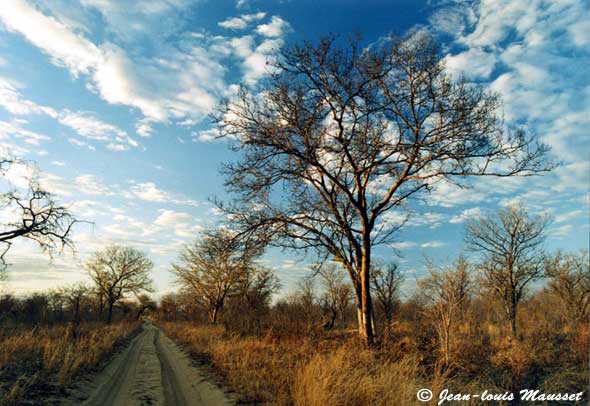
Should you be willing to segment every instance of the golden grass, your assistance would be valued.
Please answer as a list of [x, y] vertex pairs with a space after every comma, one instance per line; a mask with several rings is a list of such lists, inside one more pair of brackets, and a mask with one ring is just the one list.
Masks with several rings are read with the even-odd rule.
[[194, 354], [208, 357], [213, 365], [223, 376], [228, 384], [241, 395], [245, 401], [271, 402], [275, 405], [327, 406], [338, 405], [410, 405], [415, 403], [417, 389], [424, 387], [435, 389], [442, 386], [444, 379], [439, 377], [426, 383], [421, 377], [418, 362], [414, 357], [408, 356], [394, 361], [386, 359], [380, 352], [365, 349], [352, 333], [336, 336], [327, 334], [321, 339], [290, 338], [278, 339], [269, 335], [261, 338], [241, 337], [225, 333], [221, 328], [195, 326], [185, 323], [162, 323], [161, 327], [174, 339], [184, 344]]
[[115, 350], [117, 346], [126, 340], [138, 327], [139, 323], [119, 323], [108, 326], [97, 324], [80, 325], [75, 338], [70, 327], [63, 326], [36, 328], [0, 335], [0, 404], [18, 404], [34, 391], [56, 391], [72, 383], [73, 379], [82, 372], [99, 367]]

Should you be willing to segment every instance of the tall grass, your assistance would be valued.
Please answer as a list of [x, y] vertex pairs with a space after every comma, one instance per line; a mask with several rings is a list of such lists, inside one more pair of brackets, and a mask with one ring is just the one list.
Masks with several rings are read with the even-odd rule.
[[412, 405], [416, 399], [416, 391], [424, 386], [435, 390], [443, 385], [444, 378], [438, 375], [426, 383], [421, 374], [417, 359], [410, 356], [391, 361], [382, 352], [365, 349], [353, 334], [326, 335], [316, 341], [299, 337], [277, 338], [270, 335], [261, 338], [236, 336], [226, 333], [223, 329], [189, 325], [185, 323], [161, 323], [164, 330], [173, 338], [182, 343], [197, 357], [206, 357], [221, 374], [232, 388], [242, 395], [244, 401], [271, 402], [275, 405], [327, 406], [338, 405]]
[[139, 323], [120, 323], [109, 326], [98, 324], [88, 324], [77, 327], [75, 335], [71, 327], [66, 326], [44, 327], [5, 332], [0, 337], [0, 405], [19, 405], [32, 396], [39, 397], [44, 394], [61, 392], [81, 373], [98, 367], [103, 364], [119, 345], [138, 329]]

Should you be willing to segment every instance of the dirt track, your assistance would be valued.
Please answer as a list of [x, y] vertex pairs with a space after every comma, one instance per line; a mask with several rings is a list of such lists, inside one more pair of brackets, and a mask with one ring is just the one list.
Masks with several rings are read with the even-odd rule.
[[[81, 397], [89, 397], [81, 404], [89, 406], [111, 406], [161, 405], [170, 406], [231, 405], [236, 404], [223, 391], [212, 383], [207, 373], [192, 366], [189, 358], [169, 339], [156, 327], [146, 321], [141, 333], [135, 337], [126, 349], [119, 354], [115, 358], [82, 392]], [[80, 404], [72, 399], [73, 404]]]

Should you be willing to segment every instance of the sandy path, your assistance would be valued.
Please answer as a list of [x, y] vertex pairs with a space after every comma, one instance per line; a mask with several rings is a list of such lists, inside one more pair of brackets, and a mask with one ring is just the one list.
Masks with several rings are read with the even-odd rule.
[[89, 406], [187, 406], [191, 405], [198, 406], [234, 405], [235, 403], [220, 389], [211, 382], [207, 374], [192, 366], [190, 359], [169, 339], [156, 327], [149, 322], [144, 324], [142, 333], [136, 336], [126, 349], [119, 354], [115, 358], [86, 388], [89, 398], [81, 404]]

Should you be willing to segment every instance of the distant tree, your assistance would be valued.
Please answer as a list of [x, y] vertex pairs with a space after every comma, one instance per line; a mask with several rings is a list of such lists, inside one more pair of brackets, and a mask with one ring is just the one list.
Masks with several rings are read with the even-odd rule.
[[396, 263], [390, 263], [382, 266], [378, 265], [374, 267], [371, 274], [372, 291], [378, 303], [383, 310], [387, 324], [390, 324], [393, 318], [393, 314], [396, 301], [398, 298], [399, 289], [404, 279]]
[[517, 329], [518, 307], [526, 291], [527, 286], [533, 281], [543, 276], [545, 255], [542, 248], [545, 237], [544, 233], [549, 221], [548, 216], [531, 216], [522, 204], [510, 206], [486, 217], [469, 220], [467, 224], [466, 241], [468, 248], [483, 255], [483, 261], [480, 266], [485, 283], [499, 298], [503, 305], [505, 314], [510, 326], [513, 337], [518, 338]]
[[146, 311], [151, 310], [156, 310], [157, 306], [156, 302], [147, 294], [141, 294], [137, 296], [137, 307], [136, 320], [140, 320], [142, 318]]
[[350, 285], [344, 282], [345, 273], [341, 267], [334, 264], [323, 265], [316, 271], [324, 288], [324, 292], [320, 299], [320, 304], [324, 311], [328, 313], [329, 317], [324, 327], [329, 329], [333, 328], [339, 314], [341, 319], [343, 319], [343, 314], [346, 310], [352, 291]]
[[563, 306], [563, 314], [571, 321], [575, 323], [588, 323], [590, 312], [590, 266], [589, 262], [588, 251], [583, 251], [577, 254], [565, 255], [559, 252], [553, 257], [549, 259], [546, 264], [546, 275], [550, 278], [547, 286], [547, 290], [554, 295], [558, 297]]
[[418, 286], [419, 294], [427, 306], [427, 313], [434, 322], [438, 336], [445, 365], [449, 366], [452, 342], [452, 330], [457, 319], [462, 305], [468, 300], [471, 290], [471, 282], [468, 271], [469, 265], [463, 257], [459, 257], [455, 263], [454, 268], [444, 269], [438, 269], [431, 263], [427, 264], [429, 276], [420, 280]]
[[66, 298], [61, 289], [53, 289], [45, 293], [48, 303], [48, 311], [50, 315], [50, 322], [63, 322], [65, 318], [65, 310]]
[[159, 308], [160, 313], [163, 320], [168, 321], [173, 321], [177, 319], [179, 312], [179, 308], [178, 299], [177, 295], [173, 293], [170, 293], [165, 295], [160, 299]]
[[2, 183], [9, 189], [0, 193], [0, 207], [6, 211], [13, 214], [9, 220], [0, 223], [0, 252], [0, 265], [5, 266], [5, 256], [15, 240], [21, 238], [33, 241], [41, 247], [43, 251], [51, 255], [56, 252], [61, 252], [65, 247], [74, 248], [74, 244], [71, 237], [73, 225], [79, 221], [65, 207], [58, 204], [54, 195], [42, 187], [35, 172], [29, 179], [26, 190], [20, 190], [12, 185], [5, 177], [9, 169], [15, 165], [31, 165], [25, 161], [16, 158], [2, 157], [0, 161], [0, 176], [4, 177]]
[[95, 252], [86, 263], [85, 266], [90, 276], [96, 285], [97, 291], [105, 298], [108, 308], [107, 319], [107, 323], [111, 324], [114, 305], [132, 293], [136, 295], [142, 292], [152, 292], [150, 273], [153, 267], [152, 261], [142, 252], [131, 247], [115, 245], [112, 245], [100, 251]]
[[224, 103], [217, 117], [221, 136], [233, 140], [240, 161], [225, 166], [226, 187], [237, 199], [219, 204], [244, 237], [253, 235], [271, 244], [292, 249], [316, 249], [324, 258], [339, 261], [349, 274], [357, 299], [359, 332], [370, 346], [373, 342], [370, 275], [373, 246], [390, 241], [401, 225], [386, 221], [384, 213], [400, 209], [407, 200], [432, 189], [436, 182], [444, 180], [469, 186], [464, 177], [531, 175], [551, 168], [544, 158], [548, 149], [521, 131], [506, 130], [502, 122], [499, 97], [461, 79], [454, 81], [445, 72], [442, 50], [427, 35], [415, 35], [409, 38], [385, 40], [369, 46], [353, 40], [346, 48], [333, 38], [324, 38], [316, 45], [308, 43], [284, 49], [283, 54], [272, 63], [276, 73], [253, 94], [243, 88], [235, 98]]
[[65, 300], [68, 304], [72, 311], [72, 315], [74, 324], [76, 325], [80, 322], [81, 310], [82, 306], [84, 302], [87, 298], [91, 290], [87, 285], [81, 283], [60, 289], [61, 293]]
[[178, 283], [193, 294], [196, 300], [207, 310], [210, 323], [215, 324], [227, 298], [238, 293], [242, 287], [253, 267], [253, 261], [260, 253], [259, 248], [250, 246], [239, 240], [226, 230], [219, 229], [205, 231], [203, 237], [185, 247], [180, 256], [179, 264], [173, 264], [172, 271], [176, 276]]
[[279, 279], [271, 269], [258, 266], [252, 268], [249, 272], [242, 286], [242, 294], [251, 310], [256, 311], [269, 305], [273, 294], [279, 291], [281, 287]]

